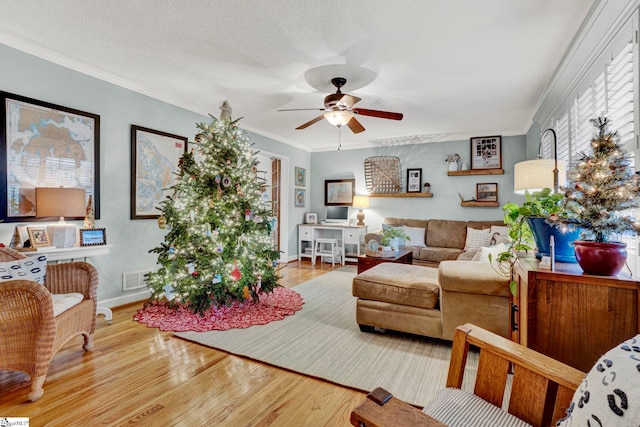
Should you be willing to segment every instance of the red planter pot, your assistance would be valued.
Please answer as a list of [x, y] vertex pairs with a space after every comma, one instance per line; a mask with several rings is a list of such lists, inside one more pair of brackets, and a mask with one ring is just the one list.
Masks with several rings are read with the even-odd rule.
[[576, 240], [574, 243], [574, 250], [578, 263], [585, 273], [594, 275], [605, 276], [615, 276], [621, 271], [625, 264], [627, 257], [626, 243], [616, 242], [597, 242]]

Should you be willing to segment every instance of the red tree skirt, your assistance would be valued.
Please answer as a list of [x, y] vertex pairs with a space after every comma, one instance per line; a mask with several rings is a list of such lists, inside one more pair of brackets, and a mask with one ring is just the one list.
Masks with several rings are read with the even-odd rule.
[[213, 307], [202, 315], [193, 313], [185, 307], [171, 308], [160, 302], [151, 303], [138, 310], [134, 316], [134, 320], [145, 324], [149, 327], [156, 327], [163, 331], [183, 332], [188, 331], [202, 332], [213, 330], [224, 330], [249, 327], [253, 325], [262, 325], [278, 320], [282, 320], [286, 316], [291, 315], [302, 308], [304, 301], [301, 295], [291, 289], [278, 287], [271, 293], [261, 295], [258, 303], [248, 302], [234, 302], [231, 306]]

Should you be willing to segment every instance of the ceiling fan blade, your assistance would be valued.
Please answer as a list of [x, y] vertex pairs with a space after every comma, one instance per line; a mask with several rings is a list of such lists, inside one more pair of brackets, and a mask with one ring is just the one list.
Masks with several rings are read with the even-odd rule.
[[277, 112], [292, 111], [325, 111], [325, 109], [323, 108], [303, 108], [299, 109], [283, 109], [277, 110]]
[[343, 95], [339, 102], [339, 104], [341, 104], [349, 108], [353, 107], [356, 103], [360, 101], [361, 99], [357, 97], [350, 95], [347, 94]]
[[299, 130], [304, 129], [311, 125], [316, 123], [324, 119], [324, 114], [323, 114], [303, 124], [296, 128], [296, 130]]
[[370, 116], [380, 118], [396, 120], [402, 120], [404, 114], [400, 113], [390, 112], [384, 111], [367, 109], [359, 108], [355, 108], [351, 111], [355, 114], [366, 116]]
[[354, 117], [352, 117], [346, 124], [353, 133], [356, 134], [366, 130], [365, 129], [358, 120]]

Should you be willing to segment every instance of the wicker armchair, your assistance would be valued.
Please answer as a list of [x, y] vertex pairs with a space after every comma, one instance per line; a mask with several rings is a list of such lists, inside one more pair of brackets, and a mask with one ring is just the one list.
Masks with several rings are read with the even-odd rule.
[[[84, 335], [84, 350], [91, 350], [94, 345], [92, 341], [96, 320], [98, 274], [96, 268], [85, 262], [71, 262], [59, 264], [48, 264], [44, 286], [32, 281], [22, 280], [14, 280], [0, 283], [0, 363], [0, 370], [12, 370], [23, 371], [31, 375], [31, 391], [28, 396], [28, 400], [35, 401], [43, 395], [43, 385], [47, 375], [50, 361], [59, 349], [72, 338], [78, 335]], [[54, 317], [51, 294], [62, 294], [76, 292], [84, 295], [84, 300], [79, 304]], [[9, 248], [0, 248], [0, 262], [27, 258], [24, 254]]]

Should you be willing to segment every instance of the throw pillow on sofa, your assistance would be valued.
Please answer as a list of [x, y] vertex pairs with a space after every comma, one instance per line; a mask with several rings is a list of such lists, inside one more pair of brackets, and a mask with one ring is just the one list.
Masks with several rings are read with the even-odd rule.
[[425, 228], [403, 226], [403, 230], [405, 234], [409, 237], [409, 245], [416, 247], [426, 247], [425, 240]]
[[490, 254], [493, 263], [497, 258], [499, 253], [507, 251], [507, 246], [503, 243], [499, 244], [494, 246], [480, 248], [474, 257], [473, 261], [489, 262], [489, 256]]
[[15, 280], [27, 280], [34, 281], [42, 285], [44, 284], [45, 277], [46, 273], [47, 257], [45, 254], [24, 259], [0, 262], [0, 282]]
[[476, 229], [467, 227], [467, 231], [465, 245], [463, 251], [471, 251], [476, 250], [482, 247], [489, 246], [491, 239], [490, 229]]

